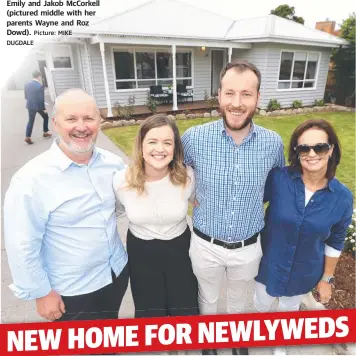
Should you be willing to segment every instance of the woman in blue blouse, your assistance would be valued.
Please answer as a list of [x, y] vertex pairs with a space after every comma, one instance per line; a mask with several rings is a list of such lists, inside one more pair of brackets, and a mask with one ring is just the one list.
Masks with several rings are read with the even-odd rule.
[[346, 231], [351, 221], [353, 208], [353, 199], [351, 191], [334, 177], [341, 157], [340, 143], [333, 128], [326, 120], [307, 120], [297, 127], [291, 136], [289, 151], [289, 167], [276, 168], [271, 171], [267, 180], [265, 190], [265, 201], [269, 202], [265, 220], [265, 227], [261, 233], [263, 255], [256, 280], [256, 287], [254, 299], [256, 309], [261, 312], [268, 311], [277, 296], [279, 299], [278, 311], [290, 311], [299, 310], [300, 303], [304, 295], [316, 287], [321, 303], [327, 303], [331, 296], [334, 270], [344, 245]]

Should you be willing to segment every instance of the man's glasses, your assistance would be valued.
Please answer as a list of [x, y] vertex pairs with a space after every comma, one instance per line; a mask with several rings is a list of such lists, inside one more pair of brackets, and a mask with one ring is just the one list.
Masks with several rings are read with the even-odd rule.
[[314, 152], [318, 155], [324, 155], [330, 150], [331, 146], [329, 143], [318, 143], [312, 146], [310, 146], [305, 144], [297, 145], [298, 146], [294, 147], [294, 150], [297, 154], [298, 155], [304, 156], [308, 154], [312, 148]]

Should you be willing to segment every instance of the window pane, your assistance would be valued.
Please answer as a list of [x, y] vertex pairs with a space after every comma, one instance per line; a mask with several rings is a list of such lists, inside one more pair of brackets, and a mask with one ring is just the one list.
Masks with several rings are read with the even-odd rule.
[[304, 52], [297, 52], [295, 55], [294, 66], [293, 75], [292, 79], [298, 79], [303, 80], [304, 78], [305, 69], [306, 63], [307, 54]]
[[55, 45], [57, 46], [51, 47], [51, 52], [53, 57], [70, 57], [70, 47], [66, 45]]
[[136, 88], [136, 84], [135, 81], [131, 81], [133, 82], [116, 82], [116, 89], [134, 89]]
[[173, 73], [172, 68], [173, 68], [172, 59], [172, 55], [169, 53], [158, 52], [156, 53], [157, 59], [157, 78], [171, 78], [173, 77]]
[[166, 79], [164, 80], [160, 79], [162, 80], [158, 80], [158, 84], [161, 85], [163, 86], [161, 87], [168, 87], [169, 85], [173, 86], [173, 80], [171, 79]]
[[295, 55], [294, 60], [297, 61], [306, 61], [307, 55], [307, 53], [305, 52], [296, 52]]
[[191, 54], [190, 52], [188, 53], [177, 53], [176, 56], [176, 76], [179, 77], [191, 77]]
[[177, 79], [177, 84], [183, 84], [187, 86], [191, 86], [192, 84], [192, 80], [190, 79]]
[[53, 64], [54, 68], [72, 68], [71, 64], [71, 60], [70, 57], [57, 57], [53, 58]]
[[313, 82], [305, 82], [304, 84], [304, 88], [313, 88], [315, 84], [315, 81], [311, 81]]
[[299, 82], [292, 82], [292, 88], [303, 88], [303, 82], [301, 81]]
[[316, 72], [317, 62], [315, 61], [310, 61], [309, 59], [307, 67], [306, 78], [304, 79], [315, 79], [316, 77]]
[[[133, 79], [135, 78], [134, 69], [134, 58], [133, 53], [127, 52], [114, 52], [114, 56], [115, 68], [116, 79]], [[117, 88], [120, 89], [122, 88]]]
[[310, 61], [317, 62], [318, 60], [319, 55], [316, 53], [309, 53], [308, 61]]
[[138, 80], [138, 88], [148, 88], [152, 85], [156, 85], [156, 84], [155, 80], [143, 81]]
[[291, 73], [292, 64], [293, 60], [293, 53], [289, 52], [283, 52], [281, 57], [281, 61], [279, 79], [282, 80], [286, 80], [290, 79]]
[[144, 52], [136, 52], [136, 62], [137, 78], [140, 79], [154, 79], [155, 77], [155, 68], [154, 57], [154, 53]]
[[290, 82], [279, 82], [278, 85], [278, 89], [289, 89], [290, 87]]
[[[173, 81], [172, 79], [169, 79], [165, 80], [158, 80], [158, 84], [162, 85], [162, 87], [168, 87], [169, 85], [173, 86]], [[185, 84], [187, 86], [192, 86], [192, 79], [177, 79], [177, 84]]]

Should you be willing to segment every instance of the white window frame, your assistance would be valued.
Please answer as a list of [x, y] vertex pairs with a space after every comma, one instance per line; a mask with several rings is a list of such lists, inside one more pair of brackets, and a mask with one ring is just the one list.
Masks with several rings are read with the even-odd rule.
[[58, 46], [63, 47], [67, 47], [69, 50], [69, 55], [71, 63], [71, 68], [56, 68], [54, 67], [54, 63], [53, 59], [55, 58], [55, 55], [54, 57], [51, 49], [50, 53], [51, 57], [51, 62], [52, 70], [57, 71], [63, 71], [74, 70], [74, 63], [73, 58], [72, 47], [69, 45], [64, 45], [60, 44], [62, 45], [56, 45], [52, 48], [58, 48]]
[[[171, 53], [171, 48], [163, 47], [165, 48], [153, 47], [131, 47], [115, 46], [111, 48], [112, 66], [114, 85], [114, 90], [121, 93], [126, 92], [132, 92], [147, 91], [151, 88], [147, 87], [148, 88], [143, 87], [139, 88], [137, 87], [138, 81], [142, 82], [147, 81], [155, 81], [156, 85], [158, 84], [158, 80], [169, 80], [173, 81], [173, 77], [171, 78], [157, 78], [157, 62], [156, 53], [159, 52]], [[135, 78], [129, 79], [116, 79], [115, 65], [114, 52], [125, 52], [132, 51], [134, 60], [134, 70]], [[137, 79], [136, 56], [136, 52], [149, 52], [154, 53], [155, 67], [155, 79]], [[190, 79], [192, 84], [191, 86], [187, 86], [187, 90], [188, 89], [194, 88], [194, 51], [190, 48], [179, 48], [175, 53], [191, 53], [191, 77], [176, 77], [176, 80]], [[136, 82], [136, 88], [128, 89], [116, 89], [116, 82], [132, 82], [132, 81]], [[161, 85], [163, 90], [167, 90], [169, 86], [165, 86]]]
[[[277, 91], [288, 91], [286, 92], [295, 91], [314, 91], [317, 89], [319, 73], [321, 59], [322, 53], [320, 52], [304, 50], [292, 51], [294, 50], [286, 50], [282, 49], [280, 53], [279, 68], [277, 77], [277, 81], [276, 85]], [[293, 80], [292, 78], [294, 69], [295, 57], [295, 53], [306, 53], [307, 55], [306, 64], [304, 72], [304, 76], [303, 80]], [[290, 75], [290, 79], [280, 80], [279, 78], [280, 74], [282, 57], [282, 53], [293, 53], [293, 61]], [[309, 55], [311, 54], [318, 54], [318, 59], [316, 69], [315, 79], [311, 80], [305, 79], [306, 74], [307, 70]], [[300, 82], [302, 81], [304, 86], [304, 82], [310, 82], [314, 81], [315, 83], [314, 87], [310, 88], [292, 88], [292, 82]], [[286, 88], [280, 89], [278, 88], [278, 84], [282, 82], [290, 82], [290, 88]]]

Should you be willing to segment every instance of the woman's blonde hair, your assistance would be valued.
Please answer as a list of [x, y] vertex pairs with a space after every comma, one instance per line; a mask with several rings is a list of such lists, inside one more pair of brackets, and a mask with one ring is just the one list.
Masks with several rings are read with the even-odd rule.
[[184, 158], [183, 147], [179, 131], [175, 122], [163, 114], [158, 114], [149, 117], [142, 123], [135, 139], [133, 150], [133, 160], [128, 169], [126, 175], [127, 189], [136, 189], [139, 195], [143, 194], [145, 190], [144, 188], [145, 178], [145, 162], [143, 156], [143, 149], [142, 149], [144, 138], [151, 129], [165, 126], [169, 126], [172, 130], [174, 134], [174, 149], [173, 160], [168, 164], [170, 181], [175, 185], [181, 185], [184, 187], [187, 183], [189, 178], [183, 162]]

